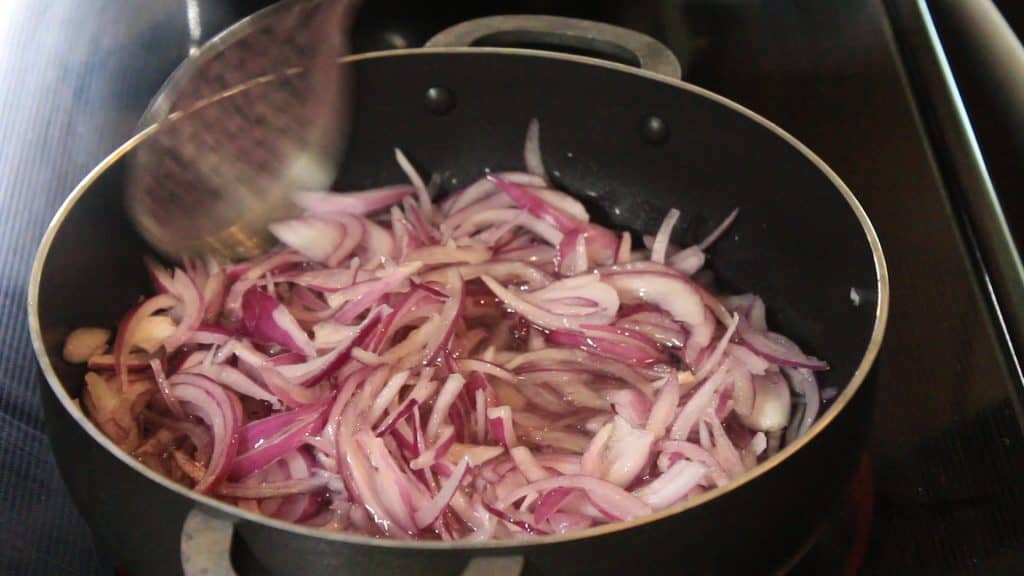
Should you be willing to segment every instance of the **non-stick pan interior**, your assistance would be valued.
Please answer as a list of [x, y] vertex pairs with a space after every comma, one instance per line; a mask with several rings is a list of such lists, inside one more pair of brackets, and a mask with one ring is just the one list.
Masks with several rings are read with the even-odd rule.
[[[833, 367], [819, 376], [823, 387], [844, 387], [862, 360], [875, 324], [878, 280], [872, 251], [862, 220], [825, 169], [771, 129], [726, 104], [679, 85], [607, 67], [520, 53], [476, 53], [409, 53], [354, 61], [356, 88], [354, 124], [338, 187], [357, 188], [403, 180], [392, 149], [400, 146], [424, 172], [440, 172], [449, 190], [479, 177], [483, 169], [522, 169], [522, 139], [529, 118], [539, 117], [545, 164], [556, 180], [585, 201], [600, 222], [653, 235], [667, 210], [674, 206], [683, 212], [674, 240], [682, 245], [704, 236], [735, 207], [741, 211], [734, 225], [712, 250], [709, 265], [722, 289], [760, 293], [768, 304], [770, 324]], [[40, 326], [50, 361], [72, 396], [77, 396], [83, 371], [62, 362], [60, 352], [64, 337], [76, 326], [91, 325], [114, 327], [123, 313], [150, 289], [141, 258], [149, 251], [133, 229], [123, 209], [122, 188], [125, 172], [122, 159], [103, 172], [67, 213], [52, 242], [42, 270], [38, 306]], [[426, 94], [430, 88], [443, 88], [455, 104], [448, 109], [427, 105]], [[659, 139], [645, 128], [653, 115], [667, 127], [667, 137]]]
[[[403, 179], [393, 160], [393, 147], [401, 147], [423, 172], [439, 172], [450, 189], [479, 177], [484, 169], [522, 169], [522, 139], [530, 117], [539, 118], [545, 165], [559, 183], [585, 201], [592, 214], [604, 224], [653, 235], [668, 209], [676, 206], [682, 214], [673, 240], [685, 245], [703, 237], [735, 207], [741, 211], [729, 233], [711, 250], [709, 264], [722, 290], [757, 292], [767, 301], [771, 326], [796, 340], [805, 350], [830, 362], [833, 370], [819, 375], [822, 387], [844, 387], [863, 358], [875, 324], [878, 278], [864, 224], [824, 168], [765, 126], [722, 103], [667, 83], [564, 60], [488, 54], [459, 54], [438, 58], [435, 54], [386, 59], [361, 66], [352, 143], [338, 186], [350, 189]], [[436, 86], [449, 92], [456, 103], [448, 114], [430, 114], [425, 105], [425, 93]], [[669, 130], [667, 140], [653, 144], [645, 127], [653, 115]]]

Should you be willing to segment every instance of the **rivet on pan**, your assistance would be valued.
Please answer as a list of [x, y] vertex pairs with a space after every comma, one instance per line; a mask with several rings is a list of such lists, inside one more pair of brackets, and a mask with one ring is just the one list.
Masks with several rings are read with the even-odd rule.
[[426, 92], [424, 101], [426, 110], [431, 113], [438, 116], [448, 114], [455, 106], [455, 97], [453, 93], [446, 88], [436, 86], [429, 88]]
[[642, 127], [642, 135], [650, 144], [659, 145], [663, 144], [669, 139], [669, 129], [667, 124], [658, 116], [651, 115], [645, 118]]

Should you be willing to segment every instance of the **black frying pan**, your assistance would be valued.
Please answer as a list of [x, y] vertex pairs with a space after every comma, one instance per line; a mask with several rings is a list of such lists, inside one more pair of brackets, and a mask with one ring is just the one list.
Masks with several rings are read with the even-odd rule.
[[[710, 264], [723, 290], [755, 290], [769, 303], [769, 322], [833, 367], [820, 378], [822, 386], [841, 390], [809, 433], [733, 483], [648, 518], [530, 542], [471, 544], [382, 541], [355, 535], [323, 533], [250, 514], [166, 481], [120, 451], [86, 418], [75, 402], [84, 374], [61, 360], [62, 340], [75, 326], [112, 324], [149, 287], [141, 258], [149, 251], [125, 215], [123, 197], [126, 159], [154, 133], [150, 128], [110, 156], [77, 187], [47, 230], [33, 268], [28, 301], [32, 339], [45, 378], [41, 385], [50, 437], [62, 475], [101, 548], [122, 562], [129, 574], [179, 574], [179, 552], [218, 575], [228, 568], [228, 546], [242, 574], [517, 574], [609, 574], [636, 573], [739, 574], [778, 569], [810, 537], [854, 471], [864, 447], [871, 395], [864, 383], [882, 340], [888, 308], [888, 279], [878, 239], [860, 205], [835, 173], [789, 134], [737, 104], [679, 80], [634, 67], [584, 57], [527, 50], [473, 47], [406, 50], [359, 55], [341, 62], [357, 77], [352, 134], [337, 185], [354, 188], [402, 180], [391, 151], [398, 145], [422, 168], [443, 169], [446, 182], [475, 179], [483, 167], [506, 169], [520, 166], [522, 131], [532, 116], [543, 125], [545, 164], [562, 185], [585, 201], [604, 224], [652, 233], [670, 206], [682, 209], [680, 241], [700, 236], [736, 206], [742, 211], [733, 229], [713, 250]], [[583, 34], [584, 43], [532, 29], [525, 37], [533, 44], [574, 44], [574, 50], [605, 53], [608, 46], [634, 65], [652, 62], [615, 38]], [[492, 19], [484, 29], [469, 23], [450, 42], [468, 44], [522, 33], [529, 22], [519, 21], [511, 30]]]

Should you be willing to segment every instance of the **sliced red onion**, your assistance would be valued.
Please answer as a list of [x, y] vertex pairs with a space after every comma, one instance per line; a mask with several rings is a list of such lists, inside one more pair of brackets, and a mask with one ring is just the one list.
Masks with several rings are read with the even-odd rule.
[[633, 427], [644, 427], [649, 417], [652, 407], [652, 403], [650, 399], [642, 393], [636, 389], [620, 389], [610, 392], [607, 396], [612, 405], [614, 412], [623, 418]]
[[461, 317], [465, 304], [465, 294], [464, 283], [457, 270], [450, 270], [444, 292], [448, 295], [448, 299], [444, 304], [438, 317], [438, 327], [427, 341], [426, 345], [427, 355], [426, 359], [427, 363], [437, 363], [450, 344], [455, 328]]
[[350, 286], [357, 282], [366, 280], [372, 277], [372, 273], [350, 266], [351, 267], [327, 268], [308, 270], [301, 270], [294, 273], [279, 275], [277, 279], [322, 292], [333, 292]]
[[571, 217], [585, 223], [590, 221], [590, 217], [583, 204], [578, 200], [572, 196], [556, 189], [544, 186], [539, 186], [531, 184], [524, 184], [533, 193], [545, 202]]
[[687, 339], [687, 334], [671, 316], [653, 306], [650, 310], [642, 310], [634, 312], [628, 312], [623, 310], [615, 325], [644, 335], [661, 345], [672, 348], [682, 348]]
[[378, 421], [387, 408], [387, 406], [397, 399], [399, 393], [409, 379], [410, 371], [406, 370], [397, 373], [391, 376], [381, 391], [374, 400], [374, 402], [368, 414], [368, 419], [372, 422]]
[[238, 369], [226, 364], [203, 364], [186, 369], [186, 373], [198, 374], [206, 377], [242, 395], [267, 402], [275, 409], [279, 409], [283, 407], [281, 400], [262, 387]]
[[595, 435], [582, 458], [582, 469], [585, 473], [602, 478], [618, 486], [626, 487], [643, 472], [648, 463], [655, 436], [650, 431], [635, 428], [621, 416], [617, 416]]
[[[483, 263], [457, 266], [457, 270], [464, 280], [469, 281], [485, 275], [490, 276], [503, 285], [514, 284], [523, 284], [529, 289], [534, 290], [545, 287], [552, 282], [551, 276], [538, 268], [522, 262], [515, 262], [492, 261]], [[432, 271], [424, 276], [425, 279], [441, 281], [445, 279], [447, 272], [446, 268]]]
[[486, 510], [501, 520], [519, 528], [525, 532], [535, 535], [547, 535], [549, 532], [534, 525], [515, 514], [506, 511], [492, 505], [484, 501], [483, 504]]
[[524, 162], [528, 172], [543, 179], [547, 179], [547, 174], [542, 159], [540, 147], [539, 124], [538, 120], [534, 118], [529, 123], [526, 135], [524, 147]]
[[714, 231], [710, 234], [701, 242], [697, 246], [702, 250], [706, 250], [731, 226], [738, 214], [739, 209], [736, 208], [718, 225]]
[[[649, 379], [627, 364], [608, 358], [602, 357], [579, 350], [551, 348], [538, 351], [520, 354], [505, 365], [507, 369], [519, 372], [525, 372], [542, 369], [547, 370], [556, 369], [609, 375], [629, 383], [648, 396], [653, 397]], [[534, 367], [538, 365], [544, 368]]]
[[224, 312], [227, 317], [237, 319], [241, 317], [242, 297], [248, 289], [255, 285], [268, 273], [274, 273], [282, 269], [292, 267], [305, 261], [305, 257], [294, 251], [288, 250], [270, 254], [254, 262], [252, 261], [239, 265], [227, 271], [227, 277], [231, 285], [224, 302]]
[[161, 396], [168, 408], [174, 416], [181, 419], [185, 418], [185, 414], [180, 404], [172, 394], [170, 387], [159, 359], [153, 358], [148, 361]]
[[[267, 498], [262, 500], [260, 507], [261, 512], [282, 520], [293, 522], [301, 522], [319, 513], [324, 502], [319, 496], [321, 489], [297, 494], [281, 498]], [[314, 478], [315, 459], [306, 450], [300, 449], [287, 455], [278, 463], [277, 468], [284, 472], [282, 479], [302, 480]], [[325, 488], [330, 490], [332, 483], [337, 481], [336, 477], [321, 472], [318, 477], [326, 480]]]
[[371, 524], [375, 524], [385, 534], [402, 537], [402, 533], [395, 533], [391, 528], [391, 519], [384, 505], [377, 494], [371, 465], [365, 449], [348, 433], [341, 433], [338, 439], [338, 453], [344, 456], [343, 476], [347, 491], [356, 505], [353, 509], [362, 509], [370, 513], [372, 520]]
[[512, 382], [517, 381], [517, 376], [505, 369], [492, 363], [477, 359], [460, 359], [456, 361], [459, 369], [465, 371], [475, 371], [490, 375], [505, 381]]
[[580, 326], [580, 332], [551, 331], [548, 336], [549, 341], [560, 345], [578, 347], [591, 350], [605, 356], [638, 366], [645, 366], [665, 361], [665, 356], [658, 348], [657, 344], [642, 333], [619, 327], [586, 324]]
[[785, 367], [802, 368], [818, 371], [829, 369], [828, 364], [818, 359], [803, 353], [794, 343], [778, 333], [757, 331], [743, 321], [737, 329], [741, 344], [768, 361]]
[[550, 516], [548, 521], [555, 533], [564, 534], [588, 528], [594, 524], [594, 520], [590, 517], [582, 514], [558, 512], [554, 512]]
[[651, 247], [651, 260], [658, 263], [664, 263], [672, 232], [679, 217], [681, 212], [674, 208], [669, 210], [659, 229]]
[[428, 441], [432, 441], [436, 439], [441, 424], [462, 388], [465, 383], [465, 378], [458, 374], [449, 375], [437, 396], [425, 429], [425, 436]]
[[456, 491], [465, 478], [468, 468], [468, 461], [462, 460], [451, 474], [445, 481], [438, 492], [428, 505], [416, 511], [414, 515], [416, 526], [421, 529], [433, 524], [449, 504]]
[[666, 311], [676, 320], [688, 326], [696, 326], [704, 322], [704, 306], [699, 294], [692, 285], [679, 277], [657, 273], [639, 272], [627, 272], [623, 273], [605, 273], [602, 278], [605, 283], [616, 290], [622, 302], [627, 303], [645, 302], [653, 304]]
[[[492, 181], [484, 177], [462, 190], [458, 191], [442, 202], [442, 210], [450, 217], [461, 212], [467, 207], [474, 206], [481, 200], [498, 194], [498, 188]], [[524, 172], [499, 172], [492, 175], [507, 181], [526, 186], [545, 186], [544, 178]]]
[[266, 483], [257, 485], [226, 483], [221, 484], [216, 490], [217, 494], [224, 497], [253, 499], [274, 498], [312, 492], [324, 487], [328, 484], [330, 478], [323, 476], [312, 476], [314, 477]]
[[352, 251], [361, 239], [362, 233], [361, 226], [353, 226], [352, 222], [359, 223], [353, 217], [342, 220], [313, 217], [301, 217], [274, 222], [269, 225], [269, 229], [279, 241], [315, 262], [327, 263], [341, 246], [347, 249], [339, 251], [334, 260], [339, 262]]
[[630, 520], [649, 514], [653, 511], [649, 505], [630, 493], [609, 482], [589, 476], [581, 475], [562, 475], [531, 483], [505, 496], [495, 507], [499, 509], [505, 508], [524, 497], [534, 493], [538, 493], [560, 488], [578, 489], [584, 491], [595, 506], [610, 517], [619, 520]]
[[551, 477], [552, 473], [549, 471], [537, 460], [529, 449], [523, 446], [518, 446], [509, 450], [509, 454], [524, 477], [529, 482], [534, 482]]
[[630, 262], [631, 258], [632, 244], [632, 235], [627, 231], [622, 232], [620, 241], [616, 251], [615, 264], [622, 264]]
[[736, 478], [746, 470], [739, 452], [731, 439], [725, 431], [719, 419], [712, 413], [706, 421], [714, 440], [714, 444], [711, 449], [717, 460], [730, 478]]
[[805, 368], [792, 368], [784, 367], [783, 370], [794, 392], [799, 395], [803, 396], [804, 401], [798, 425], [794, 427], [791, 422], [790, 426], [787, 430], [787, 442], [791, 442], [796, 438], [805, 433], [813, 424], [817, 418], [821, 403], [820, 398], [820, 392], [817, 381], [812, 371]]
[[243, 324], [248, 335], [257, 341], [268, 344], [275, 344], [310, 357], [316, 356], [315, 348], [308, 336], [285, 306], [272, 296], [254, 287], [248, 290], [243, 297]]
[[[346, 323], [354, 319], [378, 302], [387, 293], [393, 290], [407, 280], [413, 274], [423, 266], [417, 261], [403, 264], [374, 280], [364, 282], [362, 292], [357, 298], [346, 303], [334, 320], [342, 323]], [[328, 301], [333, 307], [338, 299], [332, 296], [341, 294], [341, 290], [328, 297]]]
[[524, 187], [494, 175], [489, 175], [488, 179], [496, 184], [498, 188], [512, 199], [518, 206], [531, 214], [549, 223], [563, 233], [578, 229], [583, 223], [576, 219], [567, 215], [544, 201], [531, 191]]
[[643, 236], [650, 251], [633, 251], [632, 236], [596, 225], [581, 202], [546, 183], [535, 122], [523, 147], [529, 173], [509, 172], [484, 176], [435, 206], [430, 198], [441, 182], [435, 175], [427, 185], [400, 150], [395, 157], [411, 183], [348, 194], [300, 193], [296, 199], [309, 213], [272, 225], [285, 247], [234, 266], [190, 257], [174, 272], [148, 262], [158, 295], [124, 317], [109, 357], [104, 355], [105, 337], [87, 345], [72, 337], [69, 356], [103, 372], [87, 374], [82, 406], [106, 434], [147, 463], [260, 514], [329, 530], [349, 530], [380, 538], [483, 541], [571, 531], [646, 514], [726, 483], [777, 450], [784, 434], [789, 443], [811, 426], [821, 408], [817, 383], [809, 369], [827, 367], [766, 327], [764, 301], [752, 294], [720, 298], [703, 285], [705, 250], [732, 224], [734, 212], [701, 243], [679, 251], [669, 240], [680, 213], [672, 209], [655, 236]]
[[703, 267], [706, 261], [706, 254], [697, 246], [690, 246], [674, 254], [665, 261], [668, 266], [688, 276], [692, 276]]
[[201, 325], [191, 332], [186, 343], [204, 345], [211, 345], [224, 346], [231, 338], [233, 333], [222, 327], [213, 325]]
[[485, 245], [470, 243], [459, 246], [451, 242], [449, 244], [437, 246], [428, 246], [413, 250], [407, 255], [408, 259], [420, 262], [427, 266], [445, 264], [457, 264], [461, 263], [476, 264], [488, 261], [491, 257], [491, 252]]
[[540, 526], [550, 518], [552, 514], [556, 513], [561, 506], [569, 497], [573, 495], [573, 490], [566, 488], [557, 488], [544, 493], [538, 500], [534, 509], [534, 522]]
[[666, 472], [632, 493], [653, 508], [657, 510], [666, 508], [680, 501], [696, 487], [707, 471], [706, 467], [699, 463], [682, 460], [672, 465]]
[[306, 191], [296, 193], [292, 198], [298, 206], [309, 212], [322, 215], [339, 215], [343, 214], [360, 215], [366, 215], [383, 209], [399, 201], [414, 192], [414, 187], [405, 184], [379, 187], [365, 190], [340, 192]]
[[133, 344], [136, 330], [141, 321], [160, 310], [169, 308], [177, 303], [176, 298], [168, 294], [162, 294], [148, 299], [126, 314], [122, 319], [117, 330], [113, 351], [113, 355], [116, 363], [114, 372], [119, 376], [122, 387], [124, 386], [127, 369], [127, 360]]
[[670, 433], [670, 438], [685, 440], [702, 415], [710, 408], [716, 393], [724, 381], [729, 372], [724, 367], [720, 367], [703, 383], [697, 391], [683, 406], [673, 423]]
[[488, 408], [487, 413], [488, 425], [490, 434], [494, 441], [501, 445], [511, 448], [517, 446], [517, 439], [513, 428], [511, 407], [505, 406], [499, 406], [497, 407]]
[[581, 229], [569, 232], [563, 238], [558, 247], [559, 265], [559, 273], [565, 276], [572, 276], [583, 273], [589, 269], [589, 262], [586, 241], [586, 234]]
[[437, 433], [432, 445], [424, 450], [418, 450], [419, 454], [407, 463], [412, 470], [421, 470], [433, 467], [440, 463], [441, 459], [446, 457], [448, 452], [455, 443], [455, 427], [445, 424]]
[[675, 373], [665, 378], [665, 379], [650, 410], [646, 424], [646, 429], [651, 432], [655, 439], [659, 439], [664, 436], [675, 414], [681, 393], [679, 380]]
[[613, 318], [618, 306], [618, 296], [596, 275], [587, 274], [555, 282], [537, 292], [516, 294], [502, 286], [494, 279], [485, 275], [480, 277], [491, 291], [507, 305], [537, 325], [553, 330], [571, 329], [576, 330], [583, 324], [606, 324]]
[[739, 316], [734, 314], [731, 322], [727, 324], [726, 330], [715, 347], [707, 357], [700, 364], [694, 376], [699, 380], [705, 378], [710, 372], [718, 366], [723, 357], [731, 339], [737, 328], [739, 321]]
[[531, 243], [520, 246], [509, 245], [508, 247], [503, 247], [495, 251], [495, 259], [498, 261], [516, 261], [528, 263], [542, 268], [546, 268], [545, 263], [550, 263], [554, 258], [556, 253], [553, 247], [537, 243]]
[[242, 416], [241, 404], [236, 396], [204, 377], [178, 375], [170, 379], [172, 397], [181, 403], [187, 412], [194, 414], [203, 420], [211, 429], [213, 440], [213, 451], [204, 477], [195, 487], [196, 491], [208, 493], [215, 489], [228, 472], [229, 467], [233, 464], [238, 444], [238, 432]]
[[427, 188], [419, 174], [400, 149], [395, 148], [395, 154], [396, 160], [403, 171], [409, 179], [415, 189], [420, 209], [427, 221], [431, 220], [433, 212], [433, 205]]
[[372, 267], [392, 259], [396, 256], [396, 245], [391, 233], [373, 221], [363, 218], [360, 221], [365, 232], [363, 243], [357, 254], [365, 264]]

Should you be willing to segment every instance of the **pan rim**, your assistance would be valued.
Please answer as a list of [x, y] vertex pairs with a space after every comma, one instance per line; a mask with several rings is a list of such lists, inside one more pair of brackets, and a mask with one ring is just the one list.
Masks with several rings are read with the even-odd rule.
[[[773, 456], [727, 484], [676, 505], [631, 521], [606, 524], [562, 535], [550, 535], [523, 540], [500, 540], [477, 542], [379, 539], [353, 533], [329, 532], [255, 514], [192, 490], [166, 479], [133, 458], [109, 439], [84, 413], [65, 389], [47, 355], [39, 322], [38, 299], [42, 274], [52, 242], [67, 216], [80, 199], [109, 168], [168, 121], [172, 121], [190, 111], [177, 112], [133, 136], [104, 159], [81, 180], [62, 204], [48, 225], [33, 260], [26, 301], [32, 346], [38, 363], [49, 386], [64, 409], [93, 439], [136, 472], [161, 486], [219, 514], [304, 536], [342, 543], [392, 549], [409, 549], [427, 551], [512, 552], [541, 545], [551, 545], [602, 536], [656, 522], [716, 499], [742, 487], [778, 466], [817, 437], [843, 411], [863, 385], [883, 342], [888, 318], [890, 300], [888, 271], [881, 245], [873, 225], [859, 201], [839, 176], [813, 151], [784, 129], [735, 101], [690, 83], [625, 65], [588, 57], [536, 50], [480, 47], [416, 48], [370, 52], [338, 58], [338, 64], [389, 58], [453, 54], [486, 54], [553, 59], [600, 67], [673, 86], [720, 104], [756, 123], [793, 147], [825, 175], [846, 201], [861, 225], [871, 250], [875, 266], [877, 298], [874, 325], [868, 345], [847, 386], [805, 434]], [[284, 74], [299, 73], [301, 68], [292, 68], [282, 72], [259, 77], [200, 102], [192, 110], [259, 84], [272, 81]]]

